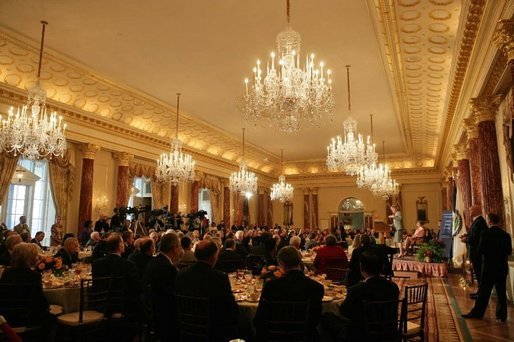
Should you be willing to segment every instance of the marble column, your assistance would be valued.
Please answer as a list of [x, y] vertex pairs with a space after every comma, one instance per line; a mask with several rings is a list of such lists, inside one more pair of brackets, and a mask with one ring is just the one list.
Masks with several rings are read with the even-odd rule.
[[303, 214], [303, 228], [308, 229], [312, 228], [311, 227], [310, 220], [311, 216], [310, 197], [310, 188], [304, 188], [303, 191], [303, 199], [304, 197], [303, 206], [304, 207]]
[[315, 229], [319, 229], [319, 218], [318, 211], [319, 213], [318, 200], [318, 194], [319, 188], [315, 187], [317, 188], [312, 188], [312, 228]]
[[472, 114], [470, 117], [464, 120], [464, 126], [466, 130], [467, 140], [469, 149], [468, 158], [470, 166], [470, 174], [472, 201], [472, 205], [481, 205], [482, 201], [482, 186], [480, 172], [481, 174], [480, 159], [480, 151], [479, 153], [480, 146], [478, 128], [475, 123], [475, 119]]
[[235, 223], [238, 227], [239, 226], [243, 224], [243, 220], [244, 200], [244, 194], [240, 193], [241, 192], [236, 192], [235, 195], [235, 204], [236, 210], [235, 219]]
[[453, 211], [453, 206], [454, 186], [454, 179], [452, 176], [448, 176], [447, 181], [447, 187], [446, 196], [447, 194], [446, 203], [446, 210]]
[[169, 211], [172, 213], [178, 213], [179, 211], [179, 184], [173, 185], [175, 184], [171, 184], [170, 191], [170, 204]]
[[338, 225], [338, 215], [336, 214], [331, 214], [330, 219], [331, 220], [330, 227], [332, 233], [334, 232]]
[[133, 158], [133, 154], [128, 153], [124, 152], [113, 152], [112, 155], [118, 166], [117, 183], [117, 187], [115, 207], [127, 207], [130, 196], [130, 190], [131, 188], [129, 172], [129, 163]]
[[266, 209], [265, 196], [264, 189], [260, 188], [258, 191], [258, 210], [257, 225], [260, 226], [264, 226], [265, 224], [265, 217]]
[[230, 225], [230, 202], [231, 196], [230, 189], [228, 185], [228, 184], [223, 183], [223, 219], [228, 228]]
[[79, 225], [78, 234], [82, 231], [84, 221], [92, 219], [92, 210], [93, 188], [94, 160], [96, 153], [100, 148], [99, 146], [91, 144], [85, 144], [80, 147], [83, 153], [80, 194], [78, 219]]
[[273, 202], [271, 199], [269, 190], [268, 189], [266, 198], [267, 206], [267, 226], [271, 228], [275, 227], [274, 226], [273, 217]]
[[466, 226], [469, 227], [471, 223], [471, 219], [469, 216], [469, 209], [472, 204], [471, 177], [470, 172], [470, 163], [468, 157], [468, 151], [465, 144], [461, 144], [456, 146], [456, 154], [458, 165], [459, 178], [458, 179], [458, 190], [461, 194], [462, 200], [464, 207], [461, 211], [463, 216], [465, 220]]
[[192, 184], [191, 188], [190, 205], [190, 211], [194, 212], [198, 212], [198, 201], [199, 187], [200, 185], [198, 181], [194, 181]]
[[484, 96], [486, 97], [475, 98], [471, 99], [471, 108], [475, 116], [476, 123], [478, 127], [480, 146], [479, 153], [480, 157], [482, 194], [482, 210], [484, 215], [492, 212], [498, 214], [503, 222], [504, 214], [503, 192], [501, 180], [500, 166], [495, 121], [496, 114], [500, 100], [500, 96]]

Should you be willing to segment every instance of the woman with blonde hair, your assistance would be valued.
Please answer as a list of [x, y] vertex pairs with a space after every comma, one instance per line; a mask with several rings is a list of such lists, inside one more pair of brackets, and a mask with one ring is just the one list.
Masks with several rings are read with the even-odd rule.
[[351, 256], [354, 250], [362, 246], [361, 239], [361, 234], [357, 234], [354, 238], [351, 245], [349, 246], [348, 251], [348, 259], [351, 259]]

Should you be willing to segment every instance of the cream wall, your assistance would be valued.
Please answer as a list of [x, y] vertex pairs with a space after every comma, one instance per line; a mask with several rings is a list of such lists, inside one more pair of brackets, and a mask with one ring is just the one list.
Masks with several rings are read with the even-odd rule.
[[406, 184], [402, 186], [402, 200], [403, 208], [404, 226], [407, 230], [409, 232], [414, 230], [416, 226], [416, 201], [418, 197], [423, 196], [427, 202], [428, 216], [428, 221], [425, 225], [425, 227], [433, 229], [438, 232], [438, 223], [442, 215], [442, 200], [441, 185], [438, 183], [419, 183], [417, 184]]

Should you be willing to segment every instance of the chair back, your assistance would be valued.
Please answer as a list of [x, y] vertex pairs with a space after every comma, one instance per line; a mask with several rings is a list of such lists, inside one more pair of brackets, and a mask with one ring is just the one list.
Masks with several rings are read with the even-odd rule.
[[363, 329], [365, 333], [364, 341], [401, 341], [400, 326], [399, 317], [399, 305], [405, 300], [390, 300], [388, 301], [369, 301], [364, 303], [364, 317], [365, 321]]
[[80, 289], [79, 319], [79, 323], [83, 323], [83, 312], [86, 310], [92, 310], [104, 313], [105, 318], [110, 318], [115, 313], [125, 313], [124, 292], [124, 284], [123, 277], [98, 277], [93, 279], [82, 279]]
[[264, 335], [266, 341], [305, 341], [310, 339], [309, 322], [310, 305], [309, 301], [296, 302], [290, 301], [272, 301], [262, 300], [262, 304], [264, 305], [265, 316], [265, 337]]
[[394, 254], [392, 253], [387, 253], [386, 256], [385, 264], [384, 264], [382, 273], [387, 280], [391, 281], [393, 276], [394, 276], [393, 268], [393, 264]]
[[345, 268], [327, 267], [326, 270], [327, 279], [331, 280], [336, 283], [346, 285], [347, 283], [348, 270], [349, 269]]
[[35, 298], [36, 286], [32, 283], [2, 283], [0, 286], [0, 314], [7, 320], [8, 324], [14, 327], [28, 326], [32, 324], [36, 314], [34, 305], [36, 301], [33, 299]]
[[197, 261], [179, 261], [177, 265], [177, 269], [181, 270], [182, 269], [190, 266], [197, 263]]
[[180, 341], [184, 342], [187, 341], [209, 341], [210, 325], [210, 312], [209, 297], [195, 297], [180, 295], [177, 294], [176, 296], [180, 335]]
[[404, 318], [402, 322], [402, 332], [406, 334], [407, 328], [407, 321], [415, 322], [419, 324], [421, 332], [424, 331], [426, 303], [427, 297], [428, 287], [428, 283], [423, 283], [425, 284], [410, 286], [405, 286], [404, 298], [405, 300], [403, 312]]

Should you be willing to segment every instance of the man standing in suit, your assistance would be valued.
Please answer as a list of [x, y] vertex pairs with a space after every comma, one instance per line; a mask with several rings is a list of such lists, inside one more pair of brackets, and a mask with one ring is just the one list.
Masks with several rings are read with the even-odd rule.
[[305, 276], [301, 268], [301, 256], [298, 250], [292, 246], [286, 246], [279, 251], [277, 257], [281, 268], [286, 272], [283, 277], [267, 282], [264, 287], [261, 296], [259, 304], [254, 320], [254, 324], [256, 328], [258, 340], [262, 340], [265, 335], [266, 323], [265, 325], [266, 315], [265, 301], [278, 301], [309, 302], [309, 315], [308, 330], [312, 339], [314, 339], [316, 334], [316, 328], [321, 317], [322, 307], [322, 299], [324, 295], [324, 290], [323, 285]]
[[93, 284], [95, 279], [105, 277], [119, 277], [123, 283], [121, 284], [124, 288], [125, 313], [127, 318], [136, 320], [141, 311], [141, 305], [139, 300], [139, 296], [141, 292], [141, 286], [136, 267], [134, 263], [121, 257], [124, 250], [124, 244], [122, 238], [117, 234], [112, 234], [105, 240], [106, 249], [109, 254], [105, 257], [93, 261], [92, 266], [92, 272]]
[[[473, 267], [473, 271], [476, 276], [478, 284], [480, 288], [481, 280], [482, 260], [482, 256], [479, 250], [479, 246], [481, 235], [487, 228], [487, 224], [485, 219], [481, 215], [482, 210], [480, 205], [473, 205], [469, 210], [473, 221], [470, 227], [468, 234], [462, 237], [462, 241], [467, 243], [468, 255]], [[469, 296], [475, 300], [478, 294], [478, 289], [476, 293], [471, 293]]]
[[225, 273], [213, 269], [218, 257], [218, 247], [213, 241], [207, 240], [202, 240], [197, 245], [195, 249], [195, 256], [199, 262], [181, 270], [178, 275], [175, 283], [176, 295], [203, 298], [208, 297], [209, 301], [209, 314], [210, 322], [209, 341], [227, 341], [236, 337], [238, 309], [234, 296], [232, 293], [228, 277]]
[[178, 236], [174, 233], [168, 233], [161, 238], [159, 253], [149, 261], [144, 274], [143, 281], [144, 285], [149, 287], [150, 291], [145, 292], [145, 299], [152, 308], [153, 315], [152, 320], [155, 325], [155, 331], [158, 338], [162, 341], [174, 341], [179, 339], [178, 330], [178, 324], [174, 291], [175, 287], [175, 282], [178, 271], [175, 265], [177, 264], [183, 254], [183, 250]]
[[16, 233], [20, 235], [24, 232], [28, 232], [30, 235], [30, 229], [27, 224], [26, 222], [27, 222], [26, 216], [21, 216], [19, 219], [19, 224], [16, 225], [13, 229]]
[[493, 285], [495, 288], [497, 296], [496, 318], [498, 321], [505, 322], [507, 317], [506, 279], [508, 272], [508, 258], [512, 252], [511, 236], [499, 227], [500, 219], [498, 215], [490, 213], [486, 216], [486, 221], [489, 228], [482, 233], [479, 245], [479, 251], [483, 257], [482, 262], [482, 268], [481, 281], [476, 302], [474, 306], [469, 313], [461, 315], [465, 318], [482, 318], [487, 308]]
[[75, 263], [79, 262], [78, 256], [78, 252], [79, 246], [78, 239], [71, 237], [64, 241], [64, 246], [53, 256], [62, 259], [62, 264], [67, 266], [69, 268]]

